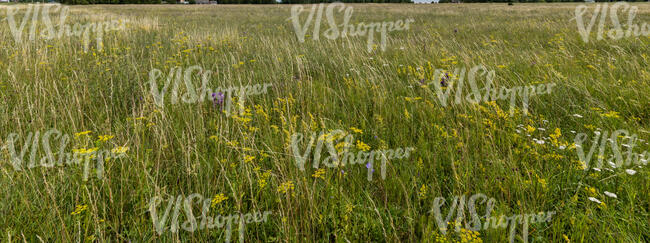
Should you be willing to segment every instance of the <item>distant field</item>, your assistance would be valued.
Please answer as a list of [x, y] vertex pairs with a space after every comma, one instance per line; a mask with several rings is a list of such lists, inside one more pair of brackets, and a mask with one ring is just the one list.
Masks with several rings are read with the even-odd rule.
[[[577, 4], [517, 4], [345, 4], [353, 9], [349, 24], [410, 20], [409, 29], [388, 32], [383, 51], [379, 32], [369, 46], [365, 35], [326, 39], [327, 21], [323, 20], [319, 40], [314, 40], [313, 26], [306, 29], [304, 42], [299, 42], [289, 5], [124, 5], [70, 6], [66, 22], [74, 34], [74, 24], [105, 23], [101, 38], [91, 31], [87, 35], [53, 35], [49, 40], [30, 38], [31, 16], [20, 33], [8, 19], [11, 13], [18, 28], [30, 6], [0, 4], [0, 147], [0, 242], [222, 242], [228, 237], [224, 226], [191, 230], [192, 219], [209, 208], [211, 216], [270, 211], [264, 221], [248, 223], [243, 232], [233, 217], [230, 241], [271, 242], [508, 242], [513, 234], [515, 241], [544, 242], [650, 242], [650, 172], [645, 164], [609, 165], [617, 159], [612, 145], [593, 149], [592, 165], [602, 158], [604, 167], [584, 170], [584, 154], [615, 133], [614, 144], [634, 135], [640, 139], [633, 148], [647, 164], [650, 136], [650, 36], [597, 39], [598, 18], [586, 43], [575, 20]], [[469, 102], [473, 89], [468, 83], [469, 73], [453, 72], [478, 66], [494, 72], [494, 87], [551, 87], [525, 101], [520, 97]], [[554, 211], [548, 222], [530, 223], [526, 233], [522, 224], [515, 227], [483, 227], [470, 231], [477, 219], [485, 225], [486, 202], [476, 202], [479, 219], [467, 209], [469, 197], [479, 193], [494, 199], [492, 217]], [[322, 159], [337, 153], [336, 168], [313, 168], [313, 148], [301, 171], [296, 156], [307, 151], [310, 133], [345, 131], [314, 140], [314, 144], [322, 143]], [[381, 161], [342, 165], [338, 162], [345, 154], [411, 147], [410, 154], [390, 159], [382, 166]], [[463, 218], [452, 212], [445, 235], [440, 227], [452, 206], [453, 196], [465, 196]], [[89, 156], [85, 163], [56, 163], [51, 167], [41, 165], [53, 154], [59, 159], [63, 154]], [[632, 21], [640, 26], [650, 22], [650, 3], [632, 3], [638, 10]], [[228, 99], [226, 88], [258, 84], [258, 92], [247, 90], [248, 97]], [[175, 77], [167, 78], [176, 66], [180, 75], [195, 65], [195, 72], [178, 78], [178, 97], [173, 95]], [[169, 205], [169, 215], [159, 235], [153, 218], [162, 218]], [[40, 21], [33, 36], [46, 35], [48, 21]], [[181, 203], [191, 194], [200, 194], [207, 202]], [[435, 209], [436, 197], [445, 197], [441, 220]], [[585, 24], [591, 19], [595, 4], [586, 9]], [[580, 133], [588, 135], [585, 144], [574, 144]], [[626, 27], [629, 15], [620, 10], [618, 16]], [[22, 168], [11, 150], [23, 153]], [[479, 89], [486, 89], [486, 74], [479, 78]], [[178, 230], [172, 229], [174, 211], [178, 212]], [[164, 98], [155, 95], [170, 81]], [[608, 17], [603, 32], [615, 29]], [[343, 21], [343, 12], [335, 12], [337, 24]], [[442, 102], [439, 91], [452, 93]], [[59, 150], [64, 138], [69, 138], [67, 148]], [[101, 156], [106, 160], [101, 167], [94, 162]], [[305, 136], [295, 147], [296, 133]], [[59, 13], [49, 16], [58, 25]], [[58, 130], [46, 140], [46, 132]], [[457, 88], [464, 77], [463, 91]], [[308, 12], [301, 13], [302, 25]], [[230, 112], [222, 112], [230, 102]]]

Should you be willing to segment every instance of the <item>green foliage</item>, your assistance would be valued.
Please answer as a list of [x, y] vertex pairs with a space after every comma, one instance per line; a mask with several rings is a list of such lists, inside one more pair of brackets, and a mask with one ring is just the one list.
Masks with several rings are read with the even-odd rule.
[[[517, 4], [511, 8], [503, 4], [356, 4], [351, 24], [415, 19], [409, 30], [388, 32], [386, 50], [367, 50], [366, 36], [298, 40], [291, 20], [291, 6], [186, 6], [172, 5], [146, 6], [119, 5], [71, 6], [66, 24], [111, 20], [126, 21], [125, 29], [103, 33], [103, 50], [97, 50], [96, 35], [90, 35], [91, 50], [83, 52], [83, 38], [75, 36], [15, 43], [9, 24], [0, 24], [0, 148], [6, 145], [8, 135], [56, 129], [71, 137], [67, 153], [74, 149], [129, 147], [125, 158], [105, 162], [104, 178], [83, 180], [83, 164], [13, 170], [6, 148], [0, 151], [0, 242], [225, 242], [224, 229], [170, 232], [171, 212], [164, 234], [155, 233], [149, 206], [152, 196], [171, 197], [198, 193], [207, 198], [223, 193], [229, 198], [210, 210], [211, 216], [266, 209], [274, 212], [264, 224], [247, 225], [244, 242], [432, 242], [442, 237], [431, 209], [436, 196], [448, 198], [444, 210], [449, 210], [451, 197], [479, 193], [497, 199], [493, 215], [526, 214], [552, 210], [557, 212], [550, 223], [530, 225], [528, 242], [649, 242], [650, 184], [648, 167], [632, 168], [639, 172], [632, 177], [622, 170], [582, 170], [575, 148], [561, 149], [550, 141], [555, 129], [562, 131], [558, 139], [572, 145], [576, 134], [625, 128], [650, 142], [650, 37], [596, 40], [597, 25], [588, 44], [582, 40], [574, 21], [576, 4]], [[372, 148], [415, 147], [412, 157], [388, 161], [385, 180], [376, 171], [373, 181], [368, 181], [365, 165], [325, 168], [322, 177], [314, 177], [316, 169], [299, 170], [288, 141], [294, 132], [309, 133], [338, 129], [347, 131]], [[521, 100], [516, 100], [518, 109], [510, 116], [508, 101], [440, 104], [434, 85], [421, 85], [420, 80], [435, 81], [432, 70], [439, 68], [449, 71], [481, 64], [495, 72], [495, 85], [506, 88], [546, 83], [558, 84], [550, 93], [531, 97], [528, 115], [521, 114]], [[187, 68], [196, 65], [211, 71], [208, 88], [273, 83], [267, 94], [246, 97], [244, 114], [225, 116], [210, 95], [203, 102], [156, 105], [151, 91], [150, 72], [156, 68], [166, 74], [159, 81], [166, 82], [166, 75], [173, 67]], [[480, 230], [482, 242], [508, 242], [506, 229]], [[638, 23], [648, 22], [649, 3], [638, 3]], [[296, 186], [286, 194], [277, 190], [288, 181]], [[181, 100], [188, 92], [185, 82], [177, 86]], [[650, 151], [648, 144], [638, 144], [634, 151]], [[201, 85], [200, 77], [190, 76], [194, 88]], [[460, 240], [463, 236], [454, 232], [444, 237]], [[86, 210], [74, 215], [78, 205], [88, 205]], [[100, 141], [99, 135], [114, 135], [109, 141]], [[202, 206], [194, 204], [193, 213], [198, 216]], [[182, 208], [179, 225], [188, 218]], [[616, 193], [618, 198], [606, 197], [605, 191]], [[518, 242], [522, 233], [520, 225], [516, 230]], [[236, 229], [230, 241], [239, 241]], [[588, 197], [597, 198], [605, 204], [594, 203]], [[533, 139], [547, 139], [545, 144], [536, 143]], [[43, 159], [43, 149], [33, 155]], [[89, 130], [89, 135], [74, 135]], [[256, 157], [245, 163], [246, 156]]]

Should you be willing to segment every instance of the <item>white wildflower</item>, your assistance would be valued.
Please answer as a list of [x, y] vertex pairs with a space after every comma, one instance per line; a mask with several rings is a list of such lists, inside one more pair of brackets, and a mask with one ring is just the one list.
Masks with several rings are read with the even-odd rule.
[[589, 200], [597, 203], [599, 204], [603, 203], [601, 201], [593, 197], [588, 197]]
[[617, 195], [613, 193], [606, 191], [605, 190], [604, 194], [609, 197], [616, 198], [617, 198]]

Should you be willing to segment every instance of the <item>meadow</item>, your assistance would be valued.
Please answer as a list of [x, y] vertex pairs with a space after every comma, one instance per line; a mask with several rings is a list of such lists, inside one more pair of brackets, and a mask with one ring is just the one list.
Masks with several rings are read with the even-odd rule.
[[[271, 211], [263, 222], [247, 224], [244, 231], [234, 226], [231, 241], [260, 242], [508, 242], [510, 228], [467, 229], [472, 217], [461, 217], [443, 234], [432, 210], [437, 197], [447, 198], [442, 214], [446, 216], [454, 196], [482, 194], [496, 200], [491, 215], [511, 215], [555, 211], [550, 221], [528, 225], [526, 239], [531, 242], [650, 242], [650, 171], [644, 165], [586, 170], [575, 145], [576, 134], [599, 134], [624, 129], [644, 140], [633, 149], [639, 153], [650, 150], [650, 38], [646, 36], [597, 40], [595, 30], [585, 43], [574, 18], [577, 4], [518, 4], [511, 6], [504, 4], [353, 4], [352, 24], [413, 19], [408, 30], [389, 32], [384, 51], [376, 45], [367, 46], [367, 36], [314, 39], [310, 28], [301, 43], [291, 22], [291, 5], [106, 5], [70, 6], [66, 24], [118, 21], [123, 28], [104, 32], [100, 44], [92, 33], [86, 52], [82, 35], [65, 35], [47, 40], [29, 40], [30, 23], [26, 25], [23, 40], [17, 42], [7, 18], [7, 8], [21, 8], [15, 19], [23, 19], [28, 5], [0, 5], [0, 181], [0, 242], [222, 242], [228, 237], [223, 227], [171, 231], [174, 210], [180, 211], [179, 225], [189, 220], [187, 207], [172, 204], [165, 230], [159, 235], [153, 219], [161, 216], [170, 203], [199, 193], [206, 201], [210, 216]], [[445, 106], [435, 94], [440, 78], [435, 69], [446, 70], [445, 92], [459, 82], [455, 70], [479, 65], [494, 72], [495, 86], [508, 87], [555, 84], [548, 93], [531, 97], [525, 113], [518, 100], [512, 113], [509, 100], [456, 103], [454, 90]], [[313, 168], [309, 153], [304, 171], [297, 166], [292, 135], [305, 134], [299, 148], [304, 152], [311, 133], [343, 131], [355, 140], [335, 144], [338, 153], [343, 146], [357, 152], [413, 147], [409, 156], [388, 160], [384, 168], [360, 164]], [[160, 70], [159, 88], [174, 70], [187, 70], [195, 65], [201, 69], [189, 78], [199, 88], [202, 75], [211, 71], [202, 100], [157, 104], [151, 88], [151, 70]], [[52, 128], [59, 132], [48, 143], [56, 155], [110, 150], [114, 155], [99, 168], [82, 164], [27, 167], [30, 158], [47, 158], [45, 146], [38, 139], [28, 140], [29, 133], [43, 135]], [[233, 113], [222, 111], [225, 102], [213, 88], [265, 84], [269, 89], [244, 100], [233, 98]], [[25, 152], [23, 170], [17, 170], [8, 143], [16, 133], [15, 150], [38, 146], [37, 150]], [[633, 3], [639, 10], [633, 22], [640, 24], [650, 22], [650, 3]], [[202, 214], [201, 202], [187, 204], [195, 217]], [[189, 88], [181, 82], [179, 99], [188, 98]], [[515, 241], [525, 241], [521, 224], [515, 230]], [[54, 149], [64, 137], [69, 138], [66, 150]], [[154, 218], [150, 207], [155, 198], [161, 199]], [[378, 169], [369, 182], [367, 174]], [[588, 152], [591, 143], [580, 146]], [[485, 212], [485, 203], [477, 211]]]

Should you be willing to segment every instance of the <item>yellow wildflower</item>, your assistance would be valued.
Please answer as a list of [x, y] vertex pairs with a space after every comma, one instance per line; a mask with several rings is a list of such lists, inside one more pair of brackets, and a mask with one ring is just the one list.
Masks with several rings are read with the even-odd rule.
[[229, 198], [222, 193], [215, 195], [211, 202], [211, 208], [213, 208], [218, 204], [219, 204], [224, 201], [228, 199]]
[[526, 129], [528, 133], [531, 133], [535, 131], [537, 129], [529, 125], [527, 125]]
[[619, 118], [621, 117], [617, 114], [619, 113], [615, 111], [611, 111], [606, 113], [604, 113], [600, 115], [608, 118]]
[[366, 152], [370, 150], [371, 148], [370, 146], [366, 144], [359, 140], [357, 140], [357, 142], [356, 146], [359, 150], [366, 151]]
[[255, 156], [245, 155], [244, 158], [244, 162], [247, 163], [253, 161], [255, 158]]
[[277, 191], [281, 193], [287, 193], [293, 190], [294, 190], [295, 187], [293, 181], [288, 181], [283, 183], [278, 187]]
[[87, 211], [87, 205], [77, 205], [74, 211], [70, 213], [72, 214], [70, 215], [78, 215], [85, 211], [86, 209]]
[[419, 196], [421, 197], [425, 197], [427, 194], [428, 189], [426, 185], [424, 183], [419, 190]]
[[363, 131], [355, 127], [351, 127], [350, 129], [354, 132], [356, 133], [363, 134]]
[[82, 131], [84, 132], [75, 133], [75, 138], [77, 138], [81, 136], [90, 134], [92, 132], [90, 131]]
[[97, 137], [100, 139], [98, 140], [102, 142], [107, 141], [115, 137], [111, 135], [101, 135]]
[[546, 189], [547, 185], [547, 183], [545, 179], [542, 179], [538, 178], [538, 183], [540, 183], [542, 187], [542, 188]]
[[116, 153], [124, 153], [129, 150], [129, 147], [120, 146], [111, 150], [113, 151], [111, 152]]
[[325, 169], [321, 168], [321, 169], [316, 170], [312, 176], [312, 177], [317, 178], [324, 178], [324, 176], [323, 176], [325, 173]]
[[270, 176], [271, 172], [269, 171], [265, 171], [260, 177], [258, 180], [258, 185], [260, 190], [265, 188], [265, 187], [268, 183], [268, 179]]

